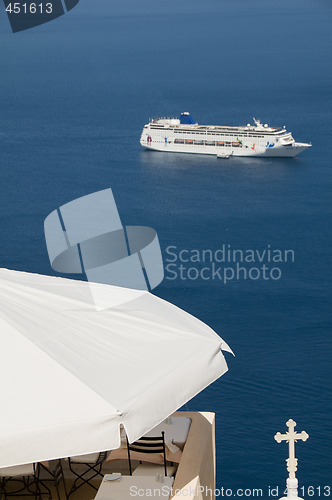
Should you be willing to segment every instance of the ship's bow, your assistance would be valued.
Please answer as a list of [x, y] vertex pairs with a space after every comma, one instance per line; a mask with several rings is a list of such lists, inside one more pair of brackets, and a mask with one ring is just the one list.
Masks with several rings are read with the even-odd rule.
[[292, 153], [294, 153], [290, 156], [297, 156], [298, 154], [311, 147], [313, 145], [310, 143], [303, 143], [295, 142], [292, 146]]

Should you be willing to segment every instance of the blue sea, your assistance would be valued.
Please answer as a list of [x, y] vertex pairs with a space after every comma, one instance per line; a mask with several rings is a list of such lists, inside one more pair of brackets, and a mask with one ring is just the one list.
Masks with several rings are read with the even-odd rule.
[[[39, 27], [13, 35], [2, 5], [0, 9], [0, 235], [0, 267], [52, 275], [42, 230], [45, 217], [58, 206], [79, 197], [111, 186], [124, 225], [148, 225], [157, 231], [166, 266], [170, 263], [170, 246], [176, 255], [176, 266], [184, 265], [183, 277], [166, 270], [164, 280], [153, 292], [202, 319], [226, 340], [236, 355], [226, 355], [230, 371], [187, 404], [188, 409], [216, 412], [217, 487], [230, 488], [234, 497], [237, 489], [263, 488], [263, 498], [270, 498], [267, 488], [279, 486], [279, 498], [285, 485], [287, 445], [274, 442], [274, 433], [286, 430], [285, 422], [291, 417], [311, 436], [306, 443], [298, 442], [300, 496], [310, 497], [308, 486], [314, 486], [314, 498], [332, 495], [332, 428], [331, 363], [332, 347], [329, 310], [331, 294], [331, 248], [332, 6], [331, 0], [204, 0], [158, 2], [150, 0], [81, 0], [77, 7], [63, 17]], [[179, 116], [181, 111], [190, 111], [198, 123], [239, 125], [251, 122], [253, 116], [276, 127], [286, 125], [297, 141], [312, 142], [313, 147], [294, 159], [217, 158], [213, 156], [166, 154], [142, 150], [138, 141], [143, 126], [152, 116]], [[270, 268], [277, 267], [282, 274], [278, 279], [240, 276], [225, 282], [216, 275], [205, 280], [200, 273], [205, 264], [210, 271], [213, 263], [183, 262], [193, 251], [225, 249], [293, 251], [288, 262], [264, 262]], [[261, 267], [261, 262], [246, 263], [245, 268]], [[235, 263], [214, 263], [219, 267], [234, 267]]]

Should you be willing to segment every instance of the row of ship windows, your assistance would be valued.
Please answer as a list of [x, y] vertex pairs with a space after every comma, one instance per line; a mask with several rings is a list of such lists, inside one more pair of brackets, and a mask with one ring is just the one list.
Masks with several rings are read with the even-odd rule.
[[235, 142], [215, 141], [191, 140], [189, 139], [183, 140], [185, 139], [175, 139], [174, 142], [176, 144], [197, 145], [219, 146], [232, 147], [248, 147], [239, 142]]
[[[223, 135], [221, 136], [235, 137], [233, 136], [240, 137], [248, 137], [248, 135], [238, 134], [233, 133], [215, 132], [200, 132], [188, 131], [178, 130], [174, 130], [174, 133], [177, 134], [183, 134], [202, 135], [209, 135], [218, 136]], [[265, 137], [263, 136], [259, 136], [255, 135], [255, 137]]]
[[[234, 137], [236, 134], [236, 137], [247, 137], [264, 138], [264, 135], [260, 135], [252, 134], [251, 133], [243, 135], [243, 134], [228, 133], [218, 132], [191, 131], [179, 130], [174, 130], [172, 131], [176, 134], [184, 134], [199, 135], [203, 135], [205, 136], [206, 134], [216, 136], [221, 136], [219, 135], [230, 137]], [[150, 127], [156, 129], [164, 130], [164, 127]]]
[[264, 138], [264, 136], [262, 135], [252, 135], [254, 134], [245, 135], [237, 134], [239, 135], [233, 134], [235, 133], [231, 134], [223, 133], [207, 132], [207, 134], [198, 132], [178, 132], [174, 131], [174, 132], [183, 134], [187, 134], [196, 135], [196, 134], [205, 136], [207, 135], [215, 137], [221, 137], [219, 136], [228, 137], [246, 138], [250, 137], [257, 138]]
[[216, 137], [224, 136], [225, 137], [234, 137], [245, 138], [249, 137], [260, 138], [264, 138], [264, 136], [262, 135], [252, 135], [254, 134], [245, 135], [239, 134], [237, 135], [233, 133], [232, 134], [211, 132], [203, 133], [205, 132], [195, 132], [189, 131], [191, 132], [181, 131], [174, 131], [174, 133], [188, 134], [195, 135], [199, 135], [204, 136], [208, 135]]

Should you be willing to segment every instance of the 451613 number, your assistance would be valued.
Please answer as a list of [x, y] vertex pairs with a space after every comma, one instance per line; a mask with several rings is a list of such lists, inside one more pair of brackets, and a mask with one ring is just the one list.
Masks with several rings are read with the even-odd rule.
[[53, 10], [53, 4], [50, 2], [45, 4], [41, 3], [30, 3], [30, 4], [18, 2], [12, 2], [6, 7], [6, 11], [11, 14], [41, 14], [45, 13], [47, 14], [51, 14]]

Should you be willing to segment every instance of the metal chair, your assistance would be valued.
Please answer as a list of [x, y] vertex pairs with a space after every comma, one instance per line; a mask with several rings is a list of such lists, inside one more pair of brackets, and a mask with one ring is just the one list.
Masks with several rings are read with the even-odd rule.
[[[72, 457], [68, 458], [69, 468], [72, 473], [76, 476], [76, 478], [68, 494], [68, 498], [76, 491], [85, 484], [89, 485], [92, 488], [97, 491], [98, 489], [91, 481], [98, 476], [103, 477], [101, 473], [103, 463], [107, 456], [107, 451], [102, 452]], [[85, 465], [85, 469], [83, 472], [79, 470]], [[77, 465], [78, 469], [74, 470]]]
[[154, 453], [163, 454], [164, 464], [164, 468], [165, 476], [167, 476], [166, 450], [165, 443], [164, 434], [164, 430], [161, 434], [161, 437], [143, 437], [136, 441], [130, 444], [126, 436], [127, 444], [129, 467], [129, 472], [132, 477], [132, 471], [131, 458], [130, 451], [141, 453], [145, 453], [149, 454]]
[[[51, 493], [49, 489], [45, 483], [49, 481], [53, 482], [57, 493], [58, 500], [63, 500], [64, 497], [67, 500], [68, 500], [68, 496], [62, 465], [61, 458], [50, 462], [47, 466], [40, 462], [40, 471], [44, 474], [40, 474], [39, 481], [43, 487], [47, 489]], [[63, 487], [64, 496], [60, 494], [61, 482]]]
[[[30, 463], [32, 464], [27, 464], [16, 466], [0, 468], [0, 498], [8, 499], [8, 497], [19, 496], [34, 496], [35, 500], [41, 500], [41, 496], [42, 494], [40, 488], [39, 473], [40, 469], [39, 464]], [[7, 485], [14, 482], [18, 481], [24, 484], [19, 489], [8, 491]], [[34, 487], [34, 491], [30, 490], [33, 485]]]

